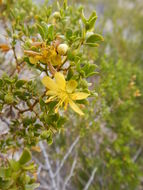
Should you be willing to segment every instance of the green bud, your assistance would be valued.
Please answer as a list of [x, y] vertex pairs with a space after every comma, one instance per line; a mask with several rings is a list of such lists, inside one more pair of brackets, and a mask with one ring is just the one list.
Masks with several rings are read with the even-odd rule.
[[13, 34], [12, 38], [13, 36], [13, 39], [18, 39], [20, 37], [16, 34]]
[[48, 130], [44, 130], [41, 134], [41, 138], [43, 139], [47, 139], [51, 134], [52, 133]]
[[9, 93], [5, 95], [4, 100], [7, 104], [12, 104], [14, 100], [13, 97], [14, 96], [10, 93]]
[[57, 19], [61, 17], [60, 12], [57, 12], [57, 11], [53, 13], [53, 17]]

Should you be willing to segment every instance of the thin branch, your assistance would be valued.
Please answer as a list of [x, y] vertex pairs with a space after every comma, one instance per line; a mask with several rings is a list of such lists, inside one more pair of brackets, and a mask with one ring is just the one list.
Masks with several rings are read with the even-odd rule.
[[134, 161], [132, 162], [136, 162], [136, 161], [141, 154], [143, 150], [143, 147], [140, 147], [137, 151], [132, 160]]
[[84, 188], [84, 190], [88, 190], [88, 189], [90, 186], [94, 178], [95, 174], [97, 170], [96, 166], [93, 170], [91, 175], [87, 183]]
[[78, 142], [80, 138], [80, 136], [78, 136], [72, 144], [65, 155], [64, 156], [59, 166], [59, 167], [55, 173], [54, 177], [57, 175], [63, 166], [65, 162], [71, 153], [73, 149], [76, 145]]
[[71, 169], [69, 175], [66, 177], [65, 182], [63, 186], [63, 190], [66, 190], [66, 185], [67, 187], [68, 183], [72, 177], [74, 172], [75, 167], [77, 162], [77, 158], [75, 155], [74, 161], [73, 161]]
[[[49, 172], [50, 177], [51, 179], [52, 185], [52, 189], [54, 190], [58, 190], [56, 186], [56, 182], [55, 181], [53, 172], [51, 166], [48, 155], [42, 142], [39, 143], [39, 144], [42, 151], [43, 155], [44, 156], [47, 169]], [[48, 190], [48, 187], [47, 188]]]
[[54, 76], [56, 72], [55, 68], [54, 68], [50, 62], [47, 63], [49, 68], [50, 73]]

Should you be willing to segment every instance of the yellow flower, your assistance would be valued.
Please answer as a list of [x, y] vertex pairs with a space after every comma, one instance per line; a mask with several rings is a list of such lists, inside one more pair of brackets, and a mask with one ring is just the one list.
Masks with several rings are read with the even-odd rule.
[[43, 47], [39, 49], [39, 52], [35, 52], [30, 50], [25, 50], [24, 53], [29, 55], [29, 59], [30, 63], [35, 64], [39, 62], [40, 61], [45, 64], [47, 64], [49, 62], [54, 66], [61, 65], [62, 63], [62, 58], [58, 53], [57, 55], [56, 49], [52, 46], [47, 46], [47, 48], [44, 44]]
[[74, 80], [72, 80], [66, 81], [62, 73], [56, 72], [54, 78], [54, 79], [49, 78], [51, 77], [45, 76], [42, 80], [42, 82], [47, 89], [46, 95], [50, 96], [46, 101], [46, 103], [57, 100], [58, 102], [56, 106], [55, 112], [57, 113], [60, 106], [61, 107], [64, 103], [64, 108], [66, 111], [68, 104], [69, 104], [72, 109], [76, 112], [81, 115], [85, 115], [84, 114], [76, 104], [74, 101], [75, 100], [81, 100], [86, 98], [90, 95], [88, 93], [80, 92], [75, 92], [75, 90], [77, 86], [77, 82]]

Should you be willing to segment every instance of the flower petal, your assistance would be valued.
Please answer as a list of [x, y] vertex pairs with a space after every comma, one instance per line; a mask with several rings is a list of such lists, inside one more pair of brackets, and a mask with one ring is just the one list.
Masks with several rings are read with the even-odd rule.
[[75, 90], [77, 86], [77, 82], [74, 80], [69, 80], [66, 85], [66, 89], [68, 93], [71, 93]]
[[38, 63], [39, 60], [37, 58], [33, 57], [29, 57], [29, 60], [31, 64], [35, 64]]
[[65, 90], [66, 82], [64, 76], [64, 75], [59, 72], [56, 72], [54, 77], [56, 81], [56, 83], [58, 87], [59, 88], [63, 90]]
[[70, 107], [77, 113], [80, 115], [84, 115], [84, 114], [76, 104], [71, 100], [69, 102]]
[[72, 94], [71, 95], [72, 100], [79, 100], [86, 99], [90, 94], [82, 92], [76, 92]]
[[58, 88], [54, 80], [53, 81], [50, 77], [46, 76], [42, 79], [42, 81], [43, 85], [49, 89], [55, 91], [57, 91]]
[[48, 103], [57, 99], [57, 97], [56, 96], [52, 96], [46, 100], [45, 103]]
[[46, 93], [46, 95], [57, 95], [57, 92], [52, 90], [48, 90]]

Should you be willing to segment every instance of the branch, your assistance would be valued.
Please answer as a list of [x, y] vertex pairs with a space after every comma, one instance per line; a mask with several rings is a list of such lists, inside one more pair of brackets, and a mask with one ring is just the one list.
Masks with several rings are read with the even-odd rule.
[[[52, 183], [53, 190], [58, 190], [56, 186], [56, 182], [55, 181], [54, 176], [50, 163], [48, 156], [48, 155], [42, 142], [39, 143], [39, 144], [42, 151], [43, 155], [45, 159], [46, 166], [49, 172], [49, 173]], [[48, 190], [48, 187], [47, 188]]]
[[92, 182], [94, 178], [95, 174], [97, 170], [96, 166], [94, 169], [95, 170], [93, 170], [91, 175], [85, 187], [84, 186], [84, 190], [88, 190], [88, 189]]
[[137, 162], [136, 161], [142, 152], [143, 148], [143, 147], [140, 147], [137, 151], [133, 158], [132, 157], [133, 162]]
[[77, 161], [77, 159], [75, 155], [74, 161], [73, 161], [71, 169], [69, 174], [65, 180], [65, 182], [63, 186], [63, 190], [66, 190], [66, 187], [71, 178], [72, 178], [73, 174]]
[[57, 175], [63, 166], [65, 162], [71, 153], [73, 149], [78, 142], [80, 138], [80, 136], [78, 136], [72, 144], [65, 155], [64, 155], [63, 159], [60, 164], [59, 167], [55, 173], [54, 177]]

